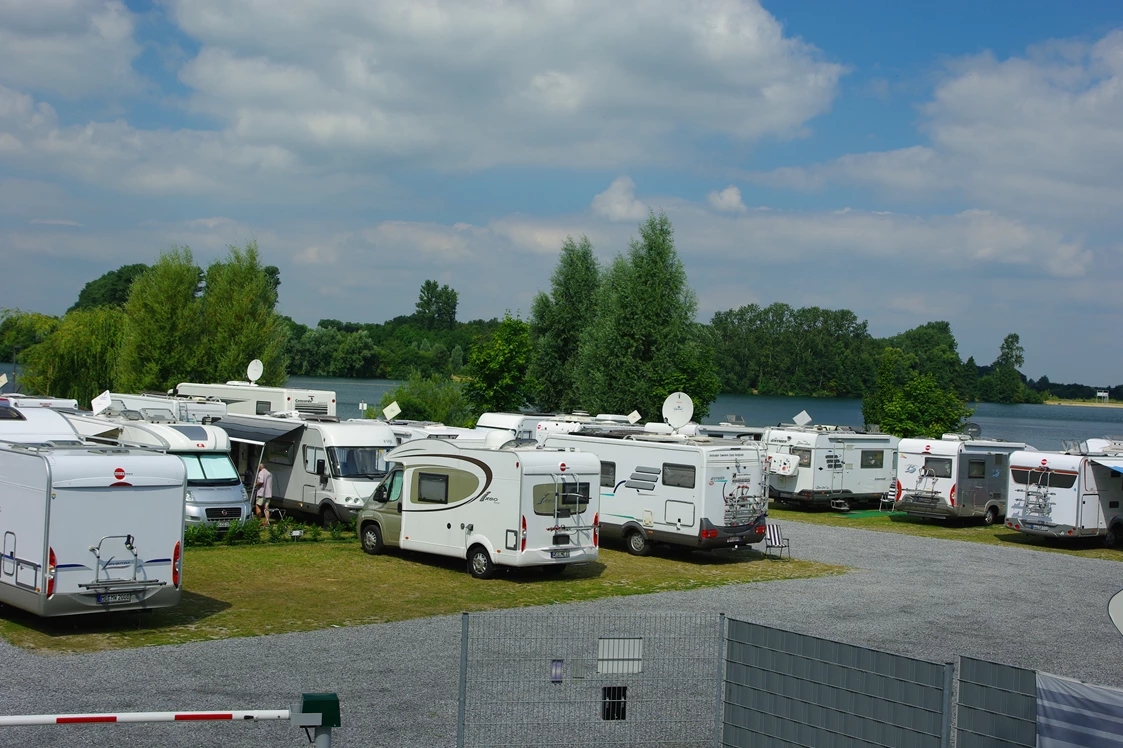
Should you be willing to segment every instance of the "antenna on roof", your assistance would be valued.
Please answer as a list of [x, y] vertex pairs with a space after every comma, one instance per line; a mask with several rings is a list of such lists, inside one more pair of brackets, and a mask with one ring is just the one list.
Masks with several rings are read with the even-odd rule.
[[803, 410], [792, 419], [794, 423], [799, 426], [805, 426], [811, 423], [813, 419], [809, 415], [806, 410]]
[[674, 392], [665, 399], [662, 409], [663, 420], [676, 432], [688, 423], [693, 415], [694, 409], [692, 400], [688, 395], [682, 392]]
[[967, 435], [972, 439], [976, 439], [980, 437], [982, 433], [981, 427], [977, 423], [969, 422], [963, 426], [963, 433]]
[[263, 363], [258, 359], [254, 359], [249, 364], [247, 368], [247, 379], [252, 384], [256, 384], [256, 381], [262, 376], [263, 370]]

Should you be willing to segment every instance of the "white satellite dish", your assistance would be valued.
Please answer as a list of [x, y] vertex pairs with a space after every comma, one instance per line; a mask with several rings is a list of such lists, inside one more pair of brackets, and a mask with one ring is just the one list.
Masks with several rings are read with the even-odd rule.
[[5, 373], [0, 373], [0, 388], [1, 388], [6, 385], [8, 381], [7, 376]]
[[642, 417], [638, 411], [634, 410], [626, 417], [628, 421], [633, 424], [637, 423]]
[[112, 405], [112, 398], [109, 390], [106, 390], [91, 400], [91, 410], [96, 415], [104, 411]]
[[811, 423], [813, 419], [812, 419], [805, 409], [793, 418], [794, 423], [799, 426], [805, 426]]
[[393, 419], [401, 413], [401, 409], [395, 400], [383, 409], [382, 414], [388, 422]]
[[247, 367], [247, 378], [249, 382], [254, 383], [262, 376], [263, 370], [263, 363], [258, 359], [253, 359]]
[[694, 411], [693, 403], [690, 397], [682, 392], [674, 392], [666, 398], [662, 408], [663, 419], [673, 430], [677, 431], [690, 422]]

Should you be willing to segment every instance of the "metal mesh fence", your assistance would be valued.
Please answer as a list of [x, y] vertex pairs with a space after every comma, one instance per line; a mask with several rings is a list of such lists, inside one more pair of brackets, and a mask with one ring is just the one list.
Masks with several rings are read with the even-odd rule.
[[960, 658], [956, 748], [1001, 748], [1032, 747], [1037, 745], [1037, 688], [1035, 671], [990, 662], [964, 656]]
[[467, 746], [677, 746], [712, 746], [719, 705], [723, 619], [711, 614], [564, 614], [518, 611], [465, 615], [462, 645], [461, 686], [458, 745]]

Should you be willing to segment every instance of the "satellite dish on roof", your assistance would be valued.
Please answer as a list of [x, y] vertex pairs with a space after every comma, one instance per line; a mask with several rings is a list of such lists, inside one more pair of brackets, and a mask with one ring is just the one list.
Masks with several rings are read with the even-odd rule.
[[691, 398], [684, 392], [674, 392], [665, 399], [662, 409], [663, 419], [673, 430], [677, 431], [688, 423], [693, 416], [694, 408]]
[[263, 363], [258, 359], [253, 359], [247, 367], [247, 378], [250, 383], [255, 383], [262, 376], [263, 370]]
[[969, 422], [963, 426], [963, 432], [971, 438], [976, 440], [981, 435], [982, 431], [981, 427], [977, 423]]
[[794, 423], [799, 426], [805, 426], [811, 423], [813, 419], [812, 419], [805, 409], [793, 418]]

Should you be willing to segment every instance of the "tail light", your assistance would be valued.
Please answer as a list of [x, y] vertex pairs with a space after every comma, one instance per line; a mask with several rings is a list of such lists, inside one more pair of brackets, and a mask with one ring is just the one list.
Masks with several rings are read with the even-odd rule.
[[174, 547], [172, 563], [172, 578], [173, 584], [176, 588], [180, 588], [182, 562], [181, 551], [181, 545], [178, 541]]
[[956, 507], [955, 500], [957, 485], [953, 484], [951, 488], [949, 496], [950, 502], [950, 507]]
[[710, 539], [718, 537], [718, 530], [714, 529], [705, 529], [701, 531], [701, 538], [706, 539]]
[[525, 516], [521, 516], [521, 538], [520, 551], [525, 553], [527, 542], [527, 525], [526, 521]]
[[900, 501], [903, 492], [901, 483], [898, 479], [896, 482], [896, 501]]
[[47, 582], [46, 593], [48, 597], [54, 594], [56, 569], [57, 564], [56, 555], [53, 548], [49, 548], [47, 574]]
[[599, 547], [599, 512], [595, 513], [593, 521], [593, 543], [594, 547]]

